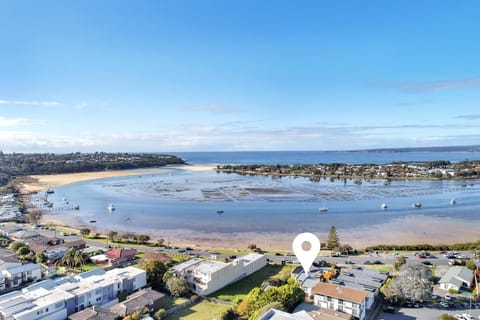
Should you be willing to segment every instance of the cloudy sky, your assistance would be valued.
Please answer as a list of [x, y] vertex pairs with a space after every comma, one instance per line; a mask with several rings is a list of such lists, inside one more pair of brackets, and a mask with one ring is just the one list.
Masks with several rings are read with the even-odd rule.
[[9, 152], [134, 151], [315, 150], [339, 150], [374, 148], [479, 144], [480, 138], [480, 1], [380, 1], [184, 0], [24, 1], [0, 1], [0, 149]]

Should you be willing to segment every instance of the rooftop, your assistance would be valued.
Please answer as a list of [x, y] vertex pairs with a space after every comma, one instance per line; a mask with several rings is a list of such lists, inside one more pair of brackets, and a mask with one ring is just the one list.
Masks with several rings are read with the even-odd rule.
[[364, 302], [367, 296], [367, 292], [363, 290], [355, 289], [334, 284], [330, 283], [318, 282], [312, 291], [313, 294], [317, 294], [327, 296], [352, 302], [360, 304]]

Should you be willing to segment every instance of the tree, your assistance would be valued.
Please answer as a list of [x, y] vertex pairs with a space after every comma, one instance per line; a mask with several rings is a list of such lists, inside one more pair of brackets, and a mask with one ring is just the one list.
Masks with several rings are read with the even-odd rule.
[[122, 319], [127, 320], [137, 320], [141, 319], [142, 315], [141, 311], [137, 310], [135, 310], [132, 314], [127, 316]]
[[143, 244], [149, 241], [150, 239], [149, 235], [141, 234], [136, 236], [136, 240], [141, 244]]
[[336, 248], [340, 248], [340, 242], [335, 226], [331, 226], [329, 232], [327, 242], [327, 248], [331, 250]]
[[35, 224], [39, 224], [43, 215], [42, 211], [40, 210], [33, 210], [28, 213], [28, 219], [30, 223]]
[[91, 230], [88, 228], [81, 228], [80, 230], [80, 234], [84, 236], [88, 236], [90, 234]]
[[108, 239], [112, 242], [116, 241], [115, 240], [115, 238], [118, 234], [118, 232], [114, 231], [109, 231], [108, 235]]
[[389, 286], [384, 291], [385, 297], [389, 300], [395, 302], [406, 300], [416, 301], [425, 300], [431, 297], [432, 291], [433, 291], [431, 270], [426, 266], [422, 264], [416, 264], [414, 265], [405, 265], [401, 267], [395, 279], [391, 281]]
[[151, 260], [143, 264], [142, 268], [146, 271], [147, 275], [147, 282], [154, 290], [158, 290], [162, 289], [164, 283], [163, 281], [163, 277], [165, 273], [167, 270], [167, 268], [164, 263], [160, 261]]
[[30, 249], [28, 247], [24, 246], [20, 247], [17, 251], [17, 252], [19, 255], [24, 256], [30, 253]]
[[157, 310], [154, 315], [154, 317], [156, 320], [160, 320], [165, 316], [166, 310], [162, 308], [158, 310]]
[[41, 252], [37, 252], [35, 255], [35, 260], [37, 264], [43, 264], [47, 262], [47, 257]]
[[159, 239], [157, 239], [157, 246], [163, 246], [164, 245], [165, 239], [161, 238]]
[[167, 288], [171, 295], [176, 298], [185, 295], [188, 291], [188, 287], [187, 282], [184, 278], [171, 277], [166, 283]]
[[477, 266], [476, 268], [476, 263], [474, 259], [471, 259], [467, 261], [465, 265], [468, 269], [472, 270], [476, 270]]
[[400, 268], [402, 266], [406, 264], [406, 258], [404, 256], [401, 256], [397, 257], [395, 261], [393, 266], [394, 268], [394, 269], [398, 271]]
[[234, 320], [238, 318], [238, 317], [234, 310], [232, 309], [228, 309], [221, 314], [220, 319], [223, 320]]
[[70, 268], [74, 269], [78, 267], [80, 267], [80, 271], [82, 271], [85, 258], [84, 254], [79, 250], [73, 247], [71, 247], [65, 252], [64, 256], [61, 261], [61, 264]]
[[17, 252], [19, 248], [27, 246], [23, 243], [18, 241], [15, 241], [10, 244], [10, 249], [16, 252]]

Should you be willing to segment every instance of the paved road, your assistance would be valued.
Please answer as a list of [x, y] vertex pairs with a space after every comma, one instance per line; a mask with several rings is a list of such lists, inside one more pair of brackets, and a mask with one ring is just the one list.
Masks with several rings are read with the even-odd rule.
[[[329, 263], [344, 264], [348, 260], [355, 264], [365, 264], [365, 262], [390, 265], [394, 264], [395, 258], [391, 253], [373, 253], [368, 255], [364, 254], [359, 256], [339, 257], [333, 257], [321, 255], [314, 261], [319, 262], [323, 260]], [[448, 265], [449, 259], [441, 255], [433, 252], [431, 257], [426, 259], [421, 259], [413, 254], [403, 254], [407, 259], [407, 264], [425, 263], [435, 265]], [[176, 248], [168, 249], [161, 248], [161, 251], [168, 253], [185, 253], [194, 256], [205, 257], [209, 257], [212, 255], [212, 251], [195, 250], [185, 250], [185, 248]], [[82, 237], [75, 235], [66, 235], [61, 232], [53, 230], [37, 229], [37, 231], [46, 236], [51, 237], [55, 236], [61, 238], [63, 238], [67, 241], [79, 239]], [[278, 263], [285, 261], [285, 263], [298, 263], [298, 259], [293, 254], [283, 255], [279, 255], [267, 254], [267, 258], [271, 261]], [[90, 246], [107, 246], [107, 242], [92, 241], [85, 239], [86, 243]], [[232, 257], [232, 254], [215, 254], [219, 260]], [[143, 251], [158, 251], [160, 248], [142, 248]]]

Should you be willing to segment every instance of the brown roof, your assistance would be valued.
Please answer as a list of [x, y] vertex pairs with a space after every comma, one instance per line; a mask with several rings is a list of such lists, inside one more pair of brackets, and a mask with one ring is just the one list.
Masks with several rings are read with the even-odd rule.
[[[44, 238], [28, 242], [26, 243], [33, 252], [43, 252], [60, 248], [68, 248], [72, 247], [79, 248], [84, 248], [86, 243], [83, 239], [80, 239], [67, 242], [59, 243], [54, 238], [49, 239], [47, 238]], [[57, 243], [59, 244], [51, 244], [53, 243]]]
[[312, 291], [313, 294], [317, 294], [331, 297], [344, 300], [349, 301], [360, 304], [365, 300], [367, 296], [367, 292], [363, 290], [355, 289], [335, 284], [320, 282], [315, 285]]
[[155, 252], [145, 252], [143, 257], [142, 260], [144, 262], [151, 261], [153, 260], [154, 261], [169, 262], [173, 260], [172, 258], [163, 253]]
[[139, 291], [128, 296], [126, 300], [117, 304], [113, 305], [110, 309], [110, 311], [120, 316], [123, 316], [131, 314], [136, 310], [141, 310], [145, 307], [149, 306], [158, 300], [162, 299], [165, 295], [157, 291], [148, 288]]

